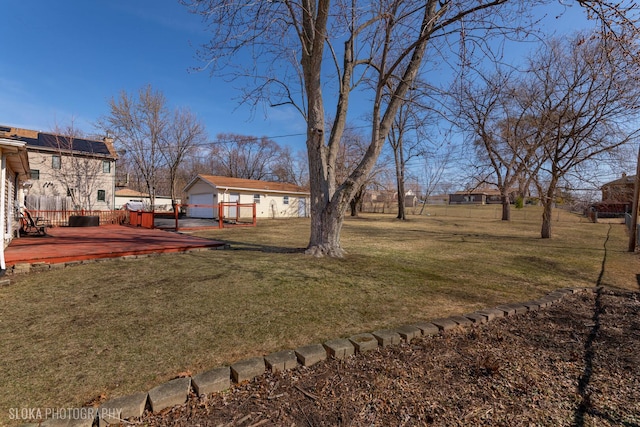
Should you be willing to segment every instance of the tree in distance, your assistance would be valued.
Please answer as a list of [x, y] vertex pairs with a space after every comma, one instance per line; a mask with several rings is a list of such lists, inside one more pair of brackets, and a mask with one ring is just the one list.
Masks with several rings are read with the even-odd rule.
[[[212, 37], [198, 52], [212, 73], [242, 80], [245, 85], [243, 100], [254, 103], [264, 100], [271, 106], [289, 105], [298, 110], [306, 124], [306, 142], [309, 167], [311, 227], [307, 253], [316, 256], [343, 256], [345, 252], [340, 243], [340, 235], [346, 210], [375, 165], [398, 112], [407, 99], [408, 92], [429, 61], [443, 64], [470, 64], [476, 59], [492, 59], [492, 41], [506, 37], [522, 37], [536, 29], [532, 8], [549, 6], [550, 0], [392, 0], [388, 1], [290, 0], [243, 2], [235, 0], [181, 0], [193, 12], [201, 15]], [[351, 107], [352, 94], [367, 100], [370, 128], [368, 145], [357, 165], [343, 181], [337, 184], [336, 176], [338, 152]], [[623, 29], [635, 33], [638, 8], [633, 2], [576, 0], [572, 2], [586, 9], [590, 17], [601, 23], [603, 36], [613, 41]], [[452, 75], [460, 71], [453, 65]], [[332, 118], [330, 126], [327, 120], [327, 112]], [[462, 55], [459, 61], [453, 58]]]

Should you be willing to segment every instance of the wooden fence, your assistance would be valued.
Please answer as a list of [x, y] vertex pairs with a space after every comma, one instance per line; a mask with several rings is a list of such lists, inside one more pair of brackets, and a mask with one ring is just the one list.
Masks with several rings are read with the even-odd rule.
[[129, 212], [125, 210], [42, 210], [29, 210], [29, 211], [33, 217], [40, 217], [53, 226], [69, 226], [69, 217], [74, 216], [95, 216], [99, 217], [99, 225], [114, 224], [123, 224], [128, 223], [129, 216]]

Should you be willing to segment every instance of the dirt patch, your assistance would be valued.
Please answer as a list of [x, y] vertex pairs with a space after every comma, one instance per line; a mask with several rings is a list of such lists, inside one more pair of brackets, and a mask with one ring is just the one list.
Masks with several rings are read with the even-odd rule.
[[208, 396], [191, 396], [186, 404], [139, 420], [142, 425], [215, 426], [313, 426], [338, 425], [361, 426], [419, 425], [448, 426], [493, 425], [524, 426], [538, 425], [559, 426], [640, 426], [640, 293], [601, 290], [597, 292], [566, 296], [562, 302], [540, 311], [494, 321], [481, 326], [414, 340], [410, 343], [376, 350], [344, 360], [328, 360], [308, 368], [299, 368], [283, 373], [263, 375], [246, 384], [235, 386], [227, 392]]

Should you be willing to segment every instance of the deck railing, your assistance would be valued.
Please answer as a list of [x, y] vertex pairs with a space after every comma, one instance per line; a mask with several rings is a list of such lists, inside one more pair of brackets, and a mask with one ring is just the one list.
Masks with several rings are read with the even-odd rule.
[[[185, 204], [177, 205], [180, 209], [186, 211], [188, 216], [200, 217], [201, 216], [195, 213], [197, 208], [199, 214], [204, 214], [202, 217], [215, 219], [220, 229], [225, 228], [234, 227], [251, 226], [255, 227], [257, 223], [256, 207], [255, 203], [222, 202], [214, 205], [190, 204]], [[176, 232], [179, 228], [179, 222], [176, 215]]]
[[63, 210], [59, 211], [49, 210], [30, 210], [29, 212], [35, 217], [41, 217], [53, 226], [69, 226], [69, 217], [74, 216], [98, 216], [100, 225], [111, 224], [123, 224], [128, 222], [128, 218], [129, 212], [125, 210]]
[[[53, 227], [68, 226], [70, 217], [79, 216], [98, 216], [100, 225], [113, 224], [125, 224], [147, 228], [154, 228], [154, 220], [155, 212], [137, 211], [130, 211], [122, 210], [29, 210], [32, 216], [41, 218]], [[210, 208], [216, 213], [215, 218], [219, 228], [246, 226], [256, 226], [256, 205], [252, 203], [220, 203], [216, 205], [176, 205], [176, 209], [183, 208], [187, 211], [191, 208]], [[179, 227], [177, 209], [175, 215], [177, 231]]]

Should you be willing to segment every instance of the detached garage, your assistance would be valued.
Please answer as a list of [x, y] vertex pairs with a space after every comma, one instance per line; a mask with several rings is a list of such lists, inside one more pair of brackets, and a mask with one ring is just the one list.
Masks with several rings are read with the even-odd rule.
[[[187, 216], [197, 218], [218, 218], [218, 203], [256, 204], [256, 218], [278, 218], [307, 217], [309, 213], [309, 203], [310, 193], [305, 189], [294, 184], [244, 179], [210, 175], [198, 175], [185, 187], [184, 191], [187, 195]], [[233, 207], [228, 207], [229, 211], [223, 215], [234, 217]]]

